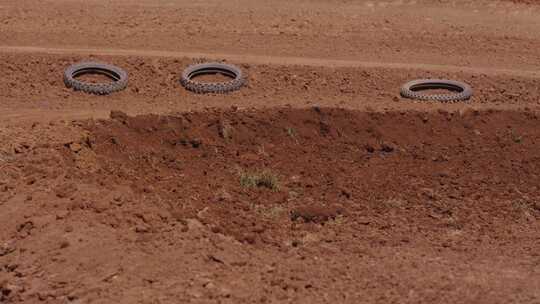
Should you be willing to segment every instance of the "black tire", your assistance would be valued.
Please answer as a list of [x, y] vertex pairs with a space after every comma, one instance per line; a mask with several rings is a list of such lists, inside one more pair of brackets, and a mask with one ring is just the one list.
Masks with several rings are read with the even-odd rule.
[[[402, 86], [400, 93], [402, 97], [421, 100], [431, 100], [443, 102], [451, 102], [467, 100], [474, 94], [470, 86], [465, 83], [451, 80], [435, 79], [420, 79], [411, 81]], [[426, 89], [444, 89], [452, 91], [452, 93], [446, 94], [426, 94], [419, 92]]]
[[[199, 94], [208, 93], [225, 93], [234, 91], [240, 89], [245, 83], [245, 79], [241, 69], [233, 65], [214, 62], [209, 63], [203, 63], [191, 65], [183, 71], [180, 82], [186, 89]], [[232, 78], [232, 80], [224, 82], [217, 82], [211, 83], [199, 82], [192, 80], [196, 76], [206, 74], [215, 74], [219, 73]]]
[[[112, 65], [94, 62], [82, 62], [69, 66], [64, 73], [64, 82], [67, 87], [82, 91], [91, 94], [104, 95], [123, 90], [127, 86], [128, 80], [128, 74], [122, 69]], [[104, 83], [89, 83], [78, 80], [74, 77], [87, 73], [102, 74], [112, 79], [112, 82]]]

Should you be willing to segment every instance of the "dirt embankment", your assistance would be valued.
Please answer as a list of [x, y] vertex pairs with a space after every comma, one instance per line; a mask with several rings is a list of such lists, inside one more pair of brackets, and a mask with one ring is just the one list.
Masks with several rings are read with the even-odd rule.
[[183, 301], [236, 303], [271, 302], [321, 303], [330, 301], [348, 303], [417, 302], [536, 303], [540, 279], [539, 235], [540, 201], [540, 141], [539, 116], [533, 113], [508, 111], [416, 112], [362, 112], [316, 107], [308, 109], [221, 110], [165, 116], [151, 115], [132, 117], [113, 111], [110, 120], [73, 122], [81, 132], [80, 139], [55, 145], [29, 143], [3, 155], [0, 230], [4, 241], [0, 251], [1, 300], [14, 302], [75, 303], [99, 302], [144, 303]]

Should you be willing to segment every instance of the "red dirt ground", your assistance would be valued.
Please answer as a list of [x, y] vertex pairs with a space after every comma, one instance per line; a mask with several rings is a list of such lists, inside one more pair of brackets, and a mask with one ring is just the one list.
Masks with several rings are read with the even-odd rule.
[[[540, 17], [538, 1], [452, 1], [240, 0], [236, 1], [86, 0], [17, 1], [1, 0], [0, 13], [0, 303], [504, 303], [540, 303]], [[227, 95], [194, 95], [179, 85], [181, 69], [203, 57], [235, 63], [248, 75], [248, 86]], [[128, 89], [108, 96], [92, 96], [65, 88], [61, 75], [68, 65], [88, 58], [119, 65], [130, 74]], [[473, 87], [475, 95], [469, 102], [449, 104], [410, 101], [399, 96], [399, 87], [408, 80], [429, 77], [463, 80]]]
[[[196, 112], [170, 116], [149, 115], [130, 117], [121, 112], [111, 112], [112, 120], [93, 120], [73, 123], [87, 131], [81, 138], [58, 145], [22, 145], [4, 159], [2, 190], [3, 225], [2, 270], [4, 299], [18, 302], [46, 301], [149, 302], [281, 302], [475, 302], [479, 303], [508, 302], [533, 303], [538, 300], [540, 206], [539, 115], [511, 111], [421, 112], [362, 112], [317, 107], [303, 110], [286, 109]], [[269, 183], [251, 187], [241, 184], [247, 174], [266, 172], [278, 179], [274, 190]]]

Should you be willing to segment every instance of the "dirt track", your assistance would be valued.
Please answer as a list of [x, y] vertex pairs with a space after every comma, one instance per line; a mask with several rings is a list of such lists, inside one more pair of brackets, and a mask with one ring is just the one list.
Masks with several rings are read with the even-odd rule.
[[[533, 1], [264, 1], [56, 0], [43, 2], [0, 0], [0, 302], [27, 303], [540, 303], [540, 71], [540, 6]], [[193, 95], [177, 83], [183, 67], [202, 57], [238, 63], [248, 74], [248, 86], [229, 95]], [[91, 96], [65, 88], [61, 77], [65, 66], [88, 57], [116, 64], [129, 71], [130, 83], [125, 91], [108, 96]], [[468, 103], [442, 104], [409, 101], [398, 96], [399, 86], [409, 79], [428, 77], [464, 80], [476, 90]], [[263, 172], [272, 178], [256, 181]]]

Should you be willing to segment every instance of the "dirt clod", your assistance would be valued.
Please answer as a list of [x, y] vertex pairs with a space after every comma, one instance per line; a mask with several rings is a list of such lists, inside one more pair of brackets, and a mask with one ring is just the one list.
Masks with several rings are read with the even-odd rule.
[[69, 148], [72, 152], [77, 153], [82, 150], [82, 148], [81, 144], [77, 143], [71, 143], [70, 145], [69, 143]]
[[110, 112], [110, 118], [118, 121], [125, 124], [127, 122], [128, 118], [127, 114], [121, 111], [115, 110], [114, 110]]
[[15, 241], [13, 240], [5, 242], [0, 246], [0, 257], [3, 256], [7, 255], [15, 251], [16, 250]]
[[72, 196], [77, 190], [76, 184], [67, 182], [56, 186], [54, 190], [58, 198], [68, 198]]

